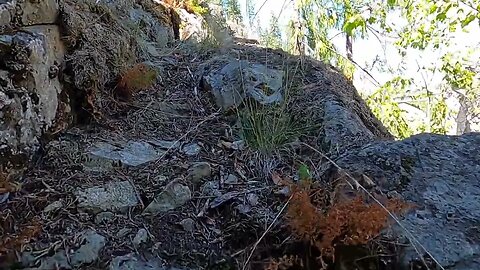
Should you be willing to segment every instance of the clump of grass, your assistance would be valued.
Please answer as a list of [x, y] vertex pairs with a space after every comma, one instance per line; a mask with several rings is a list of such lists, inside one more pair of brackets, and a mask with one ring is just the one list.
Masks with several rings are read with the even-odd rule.
[[301, 116], [291, 115], [288, 104], [290, 100], [290, 95], [293, 89], [293, 82], [290, 78], [291, 74], [290, 69], [286, 68], [283, 93], [284, 99], [281, 103], [265, 105], [263, 105], [250, 98], [246, 99], [244, 102], [245, 107], [238, 114], [244, 139], [250, 147], [266, 154], [271, 153], [298, 138], [311, 128], [304, 124], [306, 121], [299, 121]]
[[270, 153], [282, 146], [290, 142], [299, 137], [304, 129], [298, 123], [295, 119], [287, 110], [285, 104], [273, 105], [263, 105], [251, 99], [247, 99], [245, 102], [245, 108], [239, 112], [239, 117], [243, 136], [247, 144], [254, 149], [256, 149], [264, 153]]

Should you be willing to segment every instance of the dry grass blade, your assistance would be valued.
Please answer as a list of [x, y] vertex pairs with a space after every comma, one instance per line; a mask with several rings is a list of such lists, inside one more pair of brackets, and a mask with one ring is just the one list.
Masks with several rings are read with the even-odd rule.
[[278, 213], [268, 227], [261, 236], [255, 243], [252, 248], [252, 249], [243, 266], [242, 270], [246, 270], [251, 259], [256, 249], [259, 244], [270, 230], [272, 229], [275, 223], [279, 218], [281, 214], [282, 214], [289, 204], [293, 197], [293, 195], [292, 195], [282, 207]]

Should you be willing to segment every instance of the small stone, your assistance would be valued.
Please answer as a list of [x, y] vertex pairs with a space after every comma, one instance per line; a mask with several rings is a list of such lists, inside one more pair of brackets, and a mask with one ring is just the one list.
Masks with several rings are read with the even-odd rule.
[[112, 163], [116, 163], [121, 162], [121, 164], [135, 167], [154, 160], [162, 156], [166, 152], [159, 149], [155, 149], [154, 146], [146, 142], [129, 141], [125, 143], [119, 141], [117, 146], [112, 143], [99, 142], [89, 149], [88, 154], [89, 159], [84, 165], [87, 170], [98, 171], [98, 170], [102, 171], [110, 169]]
[[234, 141], [231, 146], [231, 149], [238, 150], [243, 150], [245, 147], [245, 141], [241, 140], [237, 141]]
[[276, 195], [279, 195], [286, 196], [286, 197], [290, 195], [290, 188], [287, 186], [286, 186], [281, 189], [275, 192]]
[[182, 152], [189, 156], [195, 156], [199, 154], [201, 150], [201, 146], [196, 143], [186, 144], [182, 149]]
[[161, 266], [164, 264], [157, 258], [150, 256], [148, 256], [153, 258], [138, 257], [134, 254], [129, 254], [113, 258], [109, 266], [108, 270], [152, 270], [156, 269], [161, 270], [175, 270], [172, 268], [168, 268]]
[[179, 223], [183, 228], [185, 231], [189, 232], [193, 232], [195, 228], [195, 222], [194, 220], [190, 218], [186, 218], [179, 222]]
[[151, 203], [147, 207], [144, 211], [144, 213], [153, 214], [163, 213], [174, 209], [179, 207], [183, 205], [191, 199], [191, 192], [188, 186], [183, 185], [177, 181], [173, 181], [166, 186], [164, 191], [157, 195]]
[[203, 195], [208, 196], [213, 196], [218, 197], [216, 196], [221, 196], [221, 193], [219, 189], [219, 185], [217, 181], [208, 181], [201, 187], [201, 191]]
[[115, 218], [115, 214], [111, 212], [102, 212], [98, 214], [97, 214], [95, 218], [95, 223], [98, 224], [109, 223]]
[[63, 208], [63, 202], [61, 201], [56, 201], [46, 206], [43, 211], [46, 213], [53, 212], [54, 212], [62, 208]]
[[189, 179], [194, 183], [198, 183], [203, 179], [211, 176], [211, 172], [212, 173], [210, 164], [207, 162], [199, 162], [194, 164], [187, 170], [188, 175], [188, 179]]
[[105, 246], [106, 242], [105, 237], [91, 230], [86, 230], [83, 234], [81, 238], [83, 244], [70, 256], [71, 261], [71, 265], [77, 267], [83, 264], [88, 264], [93, 262], [97, 260], [101, 249]]
[[238, 177], [237, 177], [233, 174], [229, 174], [227, 178], [225, 179], [224, 183], [227, 184], [237, 184], [238, 182]]
[[133, 240], [133, 243], [135, 247], [141, 246], [139, 245], [146, 242], [147, 242], [148, 238], [148, 234], [147, 230], [143, 229], [140, 229], [137, 233]]
[[257, 195], [253, 193], [249, 193], [247, 196], [247, 200], [250, 205], [253, 206], [254, 206], [258, 205], [258, 201], [259, 199]]
[[132, 230], [129, 228], [123, 228], [119, 230], [116, 235], [117, 238], [122, 238], [128, 235]]
[[236, 208], [240, 213], [245, 214], [249, 214], [247, 213], [251, 212], [251, 207], [249, 205], [243, 204], [239, 204], [241, 205], [236, 206]]
[[153, 178], [153, 182], [158, 185], [164, 184], [167, 180], [167, 177], [164, 175], [158, 175]]
[[10, 193], [9, 192], [5, 192], [7, 193], [0, 194], [0, 204], [6, 202], [9, 197]]

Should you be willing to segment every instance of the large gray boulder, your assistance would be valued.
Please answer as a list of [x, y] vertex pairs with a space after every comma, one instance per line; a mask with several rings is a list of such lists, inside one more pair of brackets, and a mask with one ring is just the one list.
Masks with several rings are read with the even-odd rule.
[[54, 24], [56, 21], [59, 14], [59, 5], [58, 0], [27, 1], [13, 0], [0, 1], [0, 27], [15, 23], [16, 26], [26, 26], [37, 25]]
[[[66, 115], [71, 111], [67, 100], [61, 100], [62, 87], [58, 75], [65, 51], [61, 38], [59, 27], [54, 24], [58, 16], [58, 2], [54, 0], [38, 1], [12, 1], [0, 1], [0, 157], [0, 166], [7, 166], [14, 159], [20, 163], [26, 162], [39, 146], [39, 138], [49, 130], [54, 130], [65, 125], [62, 121], [67, 121]], [[7, 29], [20, 27], [18, 31], [5, 31]]]
[[[338, 165], [357, 176], [364, 174], [370, 177], [376, 184], [378, 189], [387, 194], [398, 193], [403, 199], [416, 205], [416, 209], [400, 222], [445, 269], [465, 270], [470, 269], [480, 269], [480, 233], [479, 229], [480, 219], [480, 133], [473, 133], [460, 136], [445, 136], [429, 134], [418, 135], [401, 141], [376, 142], [366, 146], [357, 151], [348, 152], [337, 160]], [[409, 265], [420, 260], [419, 255], [426, 255], [425, 251], [417, 243], [417, 248], [421, 254], [417, 253], [411, 245], [404, 250], [401, 261], [401, 269], [411, 269]], [[406, 235], [405, 231], [397, 225], [393, 225], [392, 231], [401, 239]]]
[[297, 92], [294, 96], [290, 106], [292, 115], [299, 116], [298, 121], [303, 123], [303, 126], [314, 127], [312, 132], [309, 134], [312, 139], [309, 143], [317, 146], [324, 152], [332, 156], [337, 156], [346, 152], [377, 140], [389, 139], [393, 139], [393, 137], [378, 119], [377, 120], [365, 102], [358, 93], [351, 82], [347, 80], [341, 72], [323, 64], [314, 62], [312, 75], [316, 78], [311, 80], [315, 83], [304, 86], [302, 90]]

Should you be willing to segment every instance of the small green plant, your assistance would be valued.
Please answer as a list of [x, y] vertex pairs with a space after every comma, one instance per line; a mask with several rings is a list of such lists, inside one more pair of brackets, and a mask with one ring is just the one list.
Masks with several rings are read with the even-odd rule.
[[245, 109], [239, 113], [240, 115], [241, 125], [244, 138], [250, 146], [263, 152], [270, 152], [276, 149], [280, 146], [292, 140], [295, 136], [299, 134], [289, 114], [277, 106], [268, 107], [258, 104], [254, 101], [248, 101]]
[[298, 170], [299, 180], [302, 182], [310, 182], [312, 178], [312, 176], [309, 169], [307, 165], [303, 164], [302, 163]]
[[[273, 104], [263, 105], [251, 98], [247, 98], [244, 102], [244, 108], [238, 112], [238, 118], [240, 119], [241, 129], [244, 139], [249, 146], [265, 154], [269, 154], [280, 148], [286, 144], [294, 141], [309, 132], [316, 125], [310, 125], [305, 121], [301, 119], [299, 115], [292, 115], [290, 102], [297, 88], [294, 78], [297, 71], [298, 66], [292, 68], [287, 65], [283, 67], [285, 77], [283, 83], [283, 101]], [[266, 94], [269, 90], [266, 86], [264, 90]]]
[[189, 0], [186, 5], [190, 10], [192, 12], [196, 14], [203, 15], [209, 12], [208, 8], [203, 7], [199, 2], [199, 0]]

